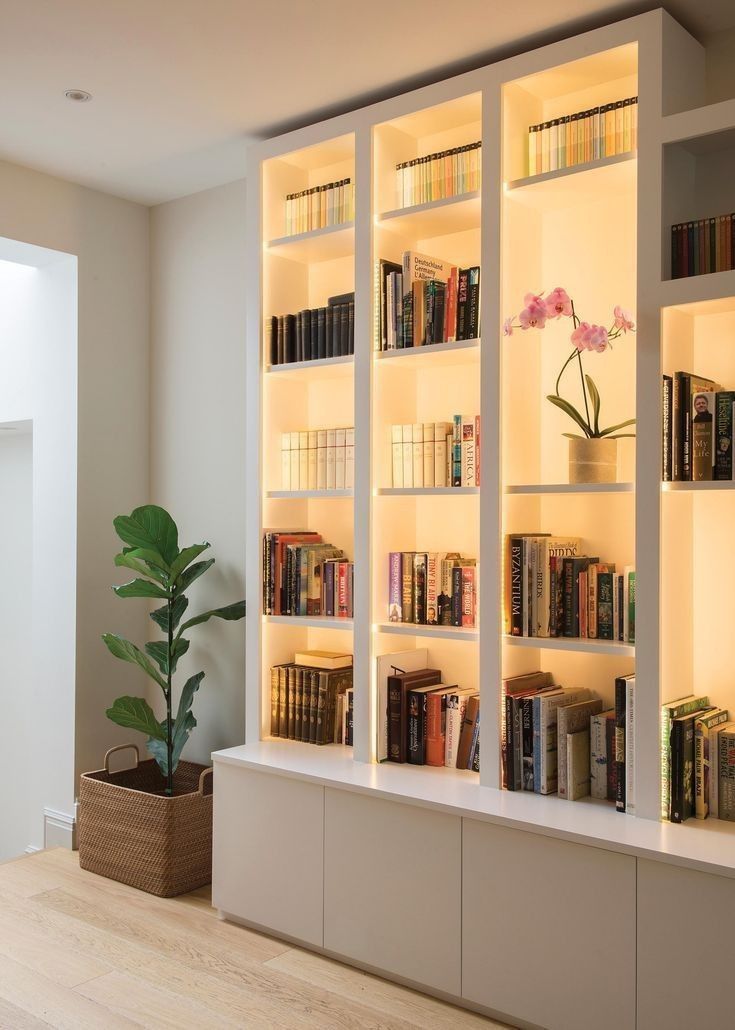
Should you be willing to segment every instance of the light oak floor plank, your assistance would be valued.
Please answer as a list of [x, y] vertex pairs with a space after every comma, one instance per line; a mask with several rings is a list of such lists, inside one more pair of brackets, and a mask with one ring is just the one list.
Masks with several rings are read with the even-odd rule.
[[177, 899], [159, 899], [79, 869], [77, 854], [55, 849], [0, 865], [0, 1030], [114, 1030], [138, 1026], [184, 1030], [237, 1027], [246, 1030], [474, 1030], [497, 1028], [500, 1024], [256, 932], [219, 920], [212, 907], [209, 887]]

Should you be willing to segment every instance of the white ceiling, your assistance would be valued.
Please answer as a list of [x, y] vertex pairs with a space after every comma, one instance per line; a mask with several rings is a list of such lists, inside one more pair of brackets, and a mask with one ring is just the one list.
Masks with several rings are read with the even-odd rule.
[[[312, 121], [518, 51], [644, 9], [642, 4], [604, 0], [466, 0], [454, 4], [442, 0], [204, 0], [0, 0], [0, 157], [150, 205], [243, 177], [247, 141]], [[734, 0], [673, 0], [667, 7], [699, 38], [735, 23]], [[69, 87], [92, 92], [93, 102], [78, 105], [63, 98]]]

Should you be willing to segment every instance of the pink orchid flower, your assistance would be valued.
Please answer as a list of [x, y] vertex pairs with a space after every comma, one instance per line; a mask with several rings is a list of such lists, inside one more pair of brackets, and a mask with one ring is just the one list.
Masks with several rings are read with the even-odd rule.
[[603, 326], [592, 324], [585, 322], [580, 322], [579, 326], [575, 329], [571, 335], [571, 341], [576, 348], [581, 352], [585, 350], [594, 351], [601, 354], [608, 346], [608, 335], [607, 331]]
[[548, 318], [572, 317], [572, 306], [571, 299], [565, 290], [561, 287], [557, 287], [549, 293], [545, 299], [546, 312]]
[[503, 329], [503, 336], [512, 336], [513, 332], [513, 317], [509, 317], [504, 320]]
[[626, 333], [635, 329], [635, 324], [633, 320], [632, 315], [628, 310], [624, 309], [619, 305], [614, 306], [614, 325], [616, 329], [621, 330]]
[[519, 321], [522, 329], [536, 328], [540, 329], [544, 328], [546, 320], [547, 314], [545, 302], [541, 297], [531, 294], [527, 294], [524, 299], [526, 306], [519, 314]]

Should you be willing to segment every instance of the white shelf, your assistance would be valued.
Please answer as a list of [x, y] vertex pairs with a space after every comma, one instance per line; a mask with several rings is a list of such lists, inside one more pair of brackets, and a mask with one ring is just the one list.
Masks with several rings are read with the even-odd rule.
[[712, 481], [690, 482], [669, 481], [661, 483], [661, 487], [664, 492], [693, 492], [732, 491], [735, 487], [735, 482], [731, 481]]
[[348, 256], [354, 253], [354, 221], [297, 234], [268, 241], [264, 246], [267, 254], [303, 263], [320, 262]]
[[283, 379], [297, 378], [301, 380], [343, 378], [352, 376], [354, 367], [354, 355], [346, 355], [329, 358], [306, 361], [285, 363], [269, 366], [264, 370], [268, 376], [273, 376]]
[[526, 637], [514, 636], [506, 634], [503, 638], [503, 643], [510, 646], [550, 650], [631, 657], [635, 657], [635, 645], [627, 644], [622, 642], [589, 638], [552, 637]]
[[693, 315], [721, 313], [735, 311], [735, 269], [667, 280], [663, 280], [660, 285], [660, 307], [682, 308], [687, 313]]
[[613, 196], [626, 189], [633, 188], [635, 183], [636, 152], [616, 155], [507, 182], [504, 186], [506, 193], [518, 201], [533, 205], [566, 207], [602, 195]]
[[332, 617], [284, 616], [267, 615], [263, 617], [263, 621], [270, 624], [289, 625], [296, 627], [313, 628], [347, 631], [351, 632], [353, 628], [353, 619], [349, 618]]
[[635, 487], [633, 482], [625, 483], [577, 484], [531, 484], [513, 485], [505, 487], [505, 493], [510, 495], [571, 494], [597, 494], [620, 493], [634, 493]]
[[481, 211], [480, 192], [469, 193], [385, 212], [378, 217], [378, 226], [417, 239], [434, 237], [479, 228]]
[[354, 761], [349, 748], [319, 748], [293, 741], [270, 740], [213, 753], [213, 759], [217, 762], [347, 790], [400, 803], [412, 804], [461, 817], [483, 820], [562, 839], [735, 878], [732, 855], [735, 844], [735, 824], [718, 820], [694, 821], [678, 825], [631, 817], [617, 812], [614, 805], [586, 798], [575, 802], [528, 792], [509, 792], [480, 785], [476, 775], [465, 771], [391, 763], [373, 764]]
[[390, 622], [376, 624], [374, 628], [377, 632], [409, 636], [416, 636], [439, 639], [474, 641], [479, 639], [478, 629], [467, 629], [460, 627]]
[[354, 491], [344, 489], [336, 490], [324, 490], [268, 491], [266, 495], [268, 499], [329, 499], [350, 498], [354, 497]]
[[379, 488], [376, 492], [378, 496], [426, 496], [430, 497], [443, 496], [459, 496], [478, 495], [480, 491], [480, 487], [405, 487], [403, 488]]
[[375, 351], [374, 356], [377, 361], [384, 362], [430, 363], [435, 366], [446, 365], [473, 364], [478, 362], [480, 358], [480, 338], [475, 339], [441, 343], [393, 350]]
[[662, 143], [675, 143], [706, 139], [706, 137], [735, 129], [735, 98], [714, 104], [681, 112], [662, 117]]

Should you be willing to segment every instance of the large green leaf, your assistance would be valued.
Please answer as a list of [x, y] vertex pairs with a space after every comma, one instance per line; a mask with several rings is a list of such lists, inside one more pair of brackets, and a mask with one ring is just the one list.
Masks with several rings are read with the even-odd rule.
[[205, 673], [199, 672], [188, 679], [185, 684], [180, 697], [176, 718], [177, 722], [184, 717], [186, 713], [190, 710], [193, 702], [194, 696], [198, 690]]
[[210, 547], [209, 543], [205, 542], [200, 544], [195, 545], [182, 549], [170, 568], [171, 581], [175, 582], [181, 574], [202, 552]]
[[636, 420], [634, 417], [618, 424], [602, 430], [599, 435], [602, 437], [616, 432], [619, 430], [631, 425], [635, 424]]
[[196, 563], [190, 566], [179, 576], [178, 580], [177, 589], [181, 592], [186, 591], [191, 584], [202, 575], [215, 563], [215, 559], [208, 559], [208, 560]]
[[577, 423], [584, 433], [587, 438], [591, 435], [590, 429], [582, 417], [570, 403], [557, 395], [548, 395], [547, 398], [551, 403], [558, 407]]
[[150, 549], [160, 554], [169, 566], [178, 556], [178, 531], [174, 521], [166, 510], [156, 505], [145, 505], [134, 510], [130, 516], [119, 516], [114, 519], [115, 530], [124, 543], [134, 548]]
[[206, 622], [213, 617], [222, 619], [226, 621], [237, 621], [245, 616], [245, 611], [246, 603], [244, 600], [223, 607], [205, 612], [185, 622], [182, 626], [179, 632], [182, 633], [195, 626]]
[[160, 586], [144, 580], [137, 579], [120, 586], [114, 586], [113, 589], [118, 596], [125, 598], [157, 598], [168, 599], [169, 593]]
[[140, 575], [152, 579], [156, 580], [159, 584], [166, 585], [168, 580], [167, 574], [152, 566], [132, 556], [133, 552], [127, 553], [121, 553], [115, 556], [114, 562], [115, 566], [128, 568]]
[[[176, 629], [184, 613], [188, 606], [188, 598], [183, 595], [178, 595], [173, 602], [172, 607], [172, 631]], [[162, 630], [164, 634], [168, 634], [169, 614], [169, 606], [165, 605], [149, 614], [151, 618]]]
[[[188, 711], [183, 719], [175, 719], [172, 743], [172, 776], [176, 770], [181, 754], [191, 732], [196, 727], [197, 722], [192, 712]], [[147, 748], [155, 759], [162, 773], [166, 778], [168, 771], [168, 756], [166, 740], [166, 720], [159, 725], [165, 735], [163, 739], [151, 737], [147, 742]]]
[[593, 425], [595, 435], [599, 435], [599, 419], [601, 404], [601, 400], [599, 392], [591, 377], [585, 373], [585, 378], [592, 402], [593, 406], [593, 416], [594, 420]]
[[106, 711], [107, 717], [117, 725], [145, 733], [159, 741], [165, 741], [166, 735], [149, 704], [144, 699], [125, 696], [115, 700], [112, 707]]
[[107, 633], [102, 638], [111, 653], [116, 657], [140, 666], [146, 674], [165, 690], [167, 685], [151, 662], [149, 658], [132, 643], [115, 634]]
[[[145, 644], [145, 652], [152, 657], [156, 662], [164, 675], [168, 674], [169, 658], [168, 645], [166, 641], [156, 641]], [[171, 661], [171, 675], [175, 673], [178, 661], [189, 649], [190, 643], [188, 639], [181, 637], [177, 637], [173, 643]]]

